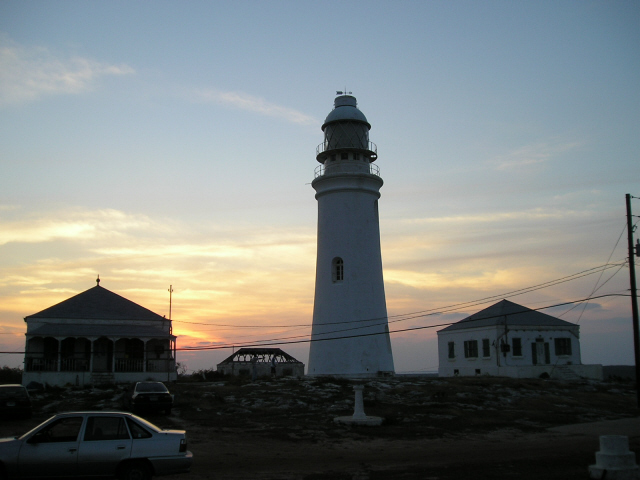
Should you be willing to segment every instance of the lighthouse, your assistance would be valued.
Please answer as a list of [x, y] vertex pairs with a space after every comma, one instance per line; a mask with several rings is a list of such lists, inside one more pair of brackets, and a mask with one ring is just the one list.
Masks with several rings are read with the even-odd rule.
[[316, 277], [312, 332], [308, 368], [308, 374], [312, 376], [324, 375], [354, 377], [370, 377], [394, 374], [394, 366], [389, 333], [383, 277], [378, 210], [378, 201], [383, 183], [378, 167], [373, 163], [377, 158], [377, 146], [369, 140], [370, 123], [360, 109], [354, 96], [339, 91], [332, 109], [322, 126], [325, 141], [317, 147], [316, 158], [319, 163], [312, 184], [318, 204], [317, 251]]

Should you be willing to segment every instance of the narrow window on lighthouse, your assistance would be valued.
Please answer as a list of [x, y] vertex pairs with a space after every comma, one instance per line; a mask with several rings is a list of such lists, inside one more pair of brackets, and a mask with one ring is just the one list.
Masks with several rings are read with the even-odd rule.
[[344, 279], [344, 264], [343, 260], [339, 257], [335, 257], [332, 262], [332, 280], [335, 284], [335, 282], [342, 282]]

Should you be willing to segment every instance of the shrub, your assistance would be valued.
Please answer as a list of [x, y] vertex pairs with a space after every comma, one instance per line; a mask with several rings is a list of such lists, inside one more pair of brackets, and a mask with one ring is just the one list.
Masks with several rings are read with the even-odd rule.
[[192, 380], [199, 381], [214, 381], [223, 379], [224, 375], [216, 370], [212, 368], [208, 369], [197, 370], [193, 372], [191, 376]]
[[13, 367], [3, 366], [0, 370], [0, 384], [20, 384], [22, 381], [22, 369], [19, 367]]

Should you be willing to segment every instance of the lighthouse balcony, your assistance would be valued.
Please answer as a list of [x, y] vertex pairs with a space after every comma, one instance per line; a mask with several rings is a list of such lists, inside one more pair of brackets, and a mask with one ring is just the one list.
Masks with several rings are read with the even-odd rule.
[[380, 171], [378, 166], [365, 161], [343, 160], [344, 161], [326, 162], [326, 164], [317, 166], [314, 171], [314, 178], [317, 178], [326, 175], [349, 173], [369, 174], [371, 175], [380, 176]]
[[327, 158], [345, 151], [355, 152], [360, 154], [371, 162], [375, 161], [377, 158], [377, 146], [375, 143], [357, 138], [350, 139], [344, 138], [340, 138], [339, 141], [325, 141], [318, 145], [316, 149], [316, 157], [319, 162], [324, 163]]

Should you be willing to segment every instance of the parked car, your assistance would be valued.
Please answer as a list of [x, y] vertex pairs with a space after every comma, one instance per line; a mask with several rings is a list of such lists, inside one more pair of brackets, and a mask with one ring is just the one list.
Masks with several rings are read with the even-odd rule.
[[9, 384], [7, 385], [0, 385], [0, 415], [4, 416], [21, 417], [31, 418], [32, 413], [32, 403], [28, 391], [24, 386], [17, 384]]
[[130, 413], [99, 411], [62, 413], [54, 416], [20, 437], [0, 439], [0, 478], [18, 479], [44, 477], [116, 477], [122, 480], [148, 480], [155, 476], [189, 472], [192, 462], [192, 453], [187, 450], [186, 432], [182, 430], [163, 430], [145, 420]]
[[138, 412], [152, 410], [161, 410], [170, 415], [173, 404], [173, 395], [171, 395], [166, 386], [161, 382], [144, 381], [146, 382], [137, 382], [130, 387], [125, 393], [123, 399], [124, 407], [133, 412]]

